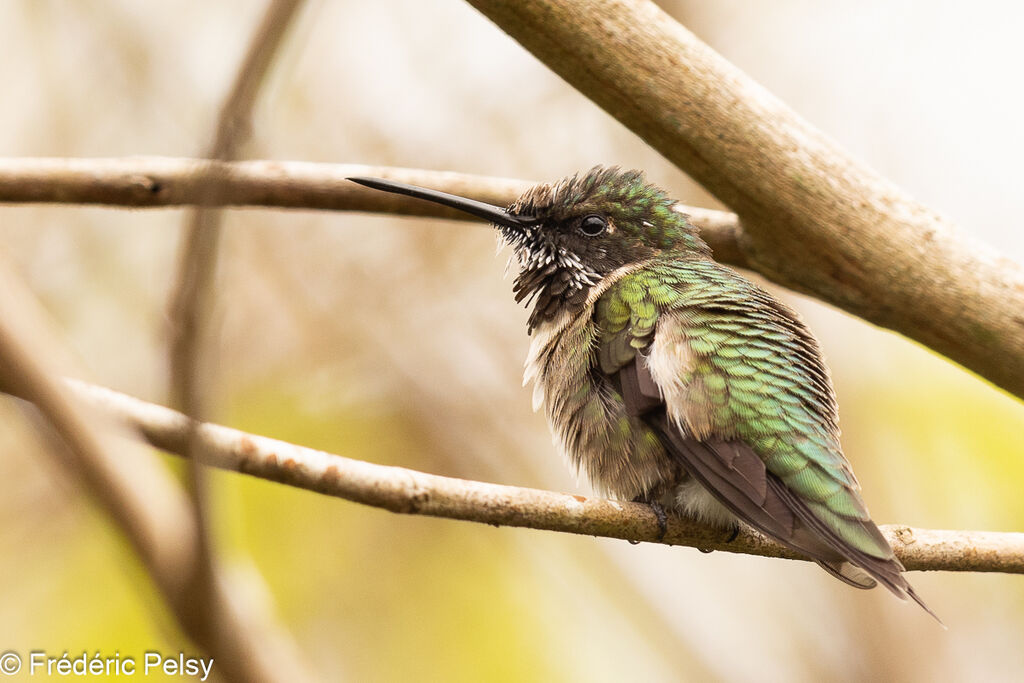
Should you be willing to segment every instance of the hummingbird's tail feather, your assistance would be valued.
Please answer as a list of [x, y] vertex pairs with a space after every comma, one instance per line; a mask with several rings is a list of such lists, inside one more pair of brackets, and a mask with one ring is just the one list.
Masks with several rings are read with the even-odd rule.
[[909, 584], [907, 584], [906, 591], [907, 595], [912, 599], [923, 609], [936, 620], [937, 623], [945, 629], [949, 629], [933, 610], [929, 607]]
[[665, 413], [652, 413], [646, 419], [661, 437], [668, 452], [721, 503], [743, 521], [786, 546], [805, 554], [842, 581], [859, 588], [869, 588], [876, 580], [901, 599], [912, 598], [941, 624], [941, 620], [922, 602], [903, 575], [904, 568], [871, 520], [847, 520], [853, 525], [862, 525], [865, 531], [876, 534], [882, 547], [889, 550], [886, 557], [872, 555], [846, 540], [823, 520], [776, 476], [766, 470], [765, 464], [749, 445], [737, 440], [717, 439], [699, 440], [688, 436], [670, 424]]
[[[829, 526], [824, 523], [809, 507], [806, 502], [799, 498], [775, 477], [769, 476], [769, 484], [794, 512], [802, 523], [812, 530], [821, 543], [876, 580], [901, 599], [911, 598], [940, 624], [945, 628], [944, 624], [934, 611], [929, 608], [915, 591], [904, 575], [905, 568], [890, 550], [889, 557], [879, 557], [869, 554], [845, 541]], [[871, 521], [860, 522], [876, 528]], [[786, 539], [777, 539], [784, 543]]]
[[665, 414], [651, 414], [647, 420], [658, 432], [669, 453], [712, 495], [743, 522], [788, 547], [803, 553], [820, 564], [831, 574], [851, 585], [867, 589], [874, 575], [870, 570], [857, 572], [842, 566], [848, 558], [821, 539], [818, 531], [801, 524], [799, 513], [800, 504], [777, 478], [769, 473], [760, 457], [746, 444], [740, 441], [720, 439], [698, 440], [685, 435], [671, 424]]
[[873, 588], [877, 585], [877, 581], [870, 576], [866, 571], [844, 560], [826, 560], [816, 559], [816, 563], [829, 574], [853, 587], [860, 589], [869, 589]]

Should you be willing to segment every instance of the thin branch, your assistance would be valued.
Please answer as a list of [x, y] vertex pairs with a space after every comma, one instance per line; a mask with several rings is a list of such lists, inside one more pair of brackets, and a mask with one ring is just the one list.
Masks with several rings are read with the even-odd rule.
[[[194, 429], [206, 413], [203, 379], [209, 375], [200, 369], [206, 350], [205, 337], [214, 301], [214, 283], [220, 238], [221, 211], [207, 206], [217, 189], [210, 181], [211, 170], [208, 165], [201, 171], [200, 190], [206, 198], [187, 218], [175, 285], [170, 296], [170, 383], [172, 399], [191, 419], [187, 444], [189, 483], [188, 491], [197, 524], [195, 569], [184, 589], [189, 598], [185, 603], [192, 632], [200, 645], [215, 658], [238, 660], [256, 645], [251, 631], [228, 632], [218, 618], [222, 603], [227, 599], [210, 538], [208, 483]], [[261, 86], [292, 19], [302, 4], [302, 0], [270, 0], [220, 112], [214, 137], [206, 157], [216, 161], [231, 161], [249, 134], [251, 113]], [[269, 670], [257, 672], [260, 679], [278, 678], [282, 672]]]
[[[0, 203], [57, 203], [146, 208], [187, 206], [192, 205], [360, 211], [471, 220], [466, 214], [430, 203], [371, 190], [345, 180], [348, 176], [367, 175], [427, 186], [502, 206], [508, 205], [534, 183], [529, 181], [447, 172], [377, 166], [289, 161], [251, 161], [217, 162], [185, 158], [135, 157], [127, 158], [0, 158]], [[735, 214], [690, 206], [681, 207], [701, 229], [719, 261], [745, 267], [747, 261], [740, 247], [741, 228]]]
[[[758, 534], [745, 529], [732, 541], [727, 540], [730, 534], [680, 518], [670, 517], [665, 538], [659, 542], [659, 526], [653, 513], [644, 505], [438, 476], [399, 467], [372, 464], [213, 424], [204, 424], [197, 430], [197, 441], [205, 462], [213, 466], [399, 513], [426, 515], [496, 525], [512, 526], [673, 545], [787, 559], [806, 559]], [[917, 529], [901, 525], [888, 525], [881, 528], [900, 559], [909, 570], [1024, 573], [1024, 533]], [[70, 385], [82, 400], [131, 426], [151, 445], [179, 456], [188, 452], [189, 420], [181, 413], [94, 385], [71, 380]]]
[[[173, 333], [171, 348], [171, 385], [175, 404], [183, 407], [188, 414], [199, 417], [202, 411], [198, 381], [198, 364], [203, 324], [209, 308], [219, 240], [221, 213], [208, 207], [217, 204], [218, 188], [211, 180], [217, 175], [217, 168], [208, 162], [201, 165], [197, 174], [197, 208], [189, 216], [175, 287], [169, 299]], [[301, 0], [271, 0], [255, 34], [220, 113], [215, 135], [207, 155], [208, 159], [217, 162], [230, 161], [236, 157], [238, 148], [249, 137], [251, 112], [261, 85], [292, 18], [302, 4]]]
[[562, 78], [623, 123], [738, 213], [744, 225], [742, 248], [754, 270], [779, 283], [810, 294], [872, 322], [918, 340], [1020, 397], [1024, 392], [1024, 268], [977, 243], [948, 220], [925, 207], [847, 153], [648, 0], [468, 0]]

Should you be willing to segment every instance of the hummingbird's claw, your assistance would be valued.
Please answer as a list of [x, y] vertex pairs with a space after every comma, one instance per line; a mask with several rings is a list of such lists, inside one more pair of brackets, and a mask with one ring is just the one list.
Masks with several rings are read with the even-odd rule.
[[663, 506], [657, 501], [649, 502], [649, 505], [657, 520], [659, 529], [659, 533], [657, 538], [657, 542], [662, 542], [667, 532], [667, 515]]
[[662, 542], [667, 532], [667, 514], [665, 508], [657, 501], [648, 500], [642, 496], [638, 496], [633, 499], [633, 502], [645, 504], [649, 506], [656, 518], [659, 529], [659, 533], [656, 542]]

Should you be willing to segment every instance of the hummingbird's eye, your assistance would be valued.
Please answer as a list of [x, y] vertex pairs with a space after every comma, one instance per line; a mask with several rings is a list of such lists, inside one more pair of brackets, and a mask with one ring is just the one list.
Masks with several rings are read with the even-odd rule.
[[583, 218], [578, 229], [586, 236], [591, 237], [595, 237], [601, 234], [607, 229], [608, 225], [607, 220], [602, 216], [595, 214], [591, 214]]

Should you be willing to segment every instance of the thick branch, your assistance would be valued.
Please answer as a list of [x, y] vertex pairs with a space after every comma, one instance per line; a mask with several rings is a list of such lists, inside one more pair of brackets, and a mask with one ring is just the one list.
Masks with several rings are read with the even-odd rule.
[[[201, 425], [197, 440], [205, 462], [216, 467], [396, 512], [647, 542], [658, 542], [659, 530], [654, 514], [643, 505], [437, 476], [403, 468], [372, 464], [212, 424]], [[896, 525], [881, 527], [904, 565], [910, 570], [931, 570], [1024, 573], [1024, 533], [925, 530]], [[180, 413], [100, 387], [74, 381], [70, 385], [81, 399], [135, 428], [152, 446], [180, 455], [188, 452], [188, 420]], [[663, 543], [770, 557], [804, 559], [755, 532], [743, 531], [733, 541], [727, 541], [729, 534], [684, 519], [670, 518]]]
[[753, 269], [780, 283], [811, 294], [863, 318], [919, 341], [1024, 398], [1024, 269], [970, 239], [952, 224], [849, 155], [648, 0], [469, 0], [475, 6], [574, 87], [605, 109], [736, 211], [744, 223], [743, 248]]
[[[347, 176], [364, 175], [392, 179], [460, 194], [505, 207], [534, 183], [528, 181], [435, 171], [362, 165], [283, 161], [208, 162], [204, 160], [151, 157], [82, 159], [38, 158], [0, 159], [0, 203], [69, 203], [146, 208], [196, 205], [266, 207], [325, 210], [348, 210], [474, 220], [462, 213], [431, 203], [367, 189], [346, 180]], [[719, 261], [745, 267], [746, 260], [739, 246], [740, 227], [735, 214], [696, 207], [682, 207], [699, 227]]]

